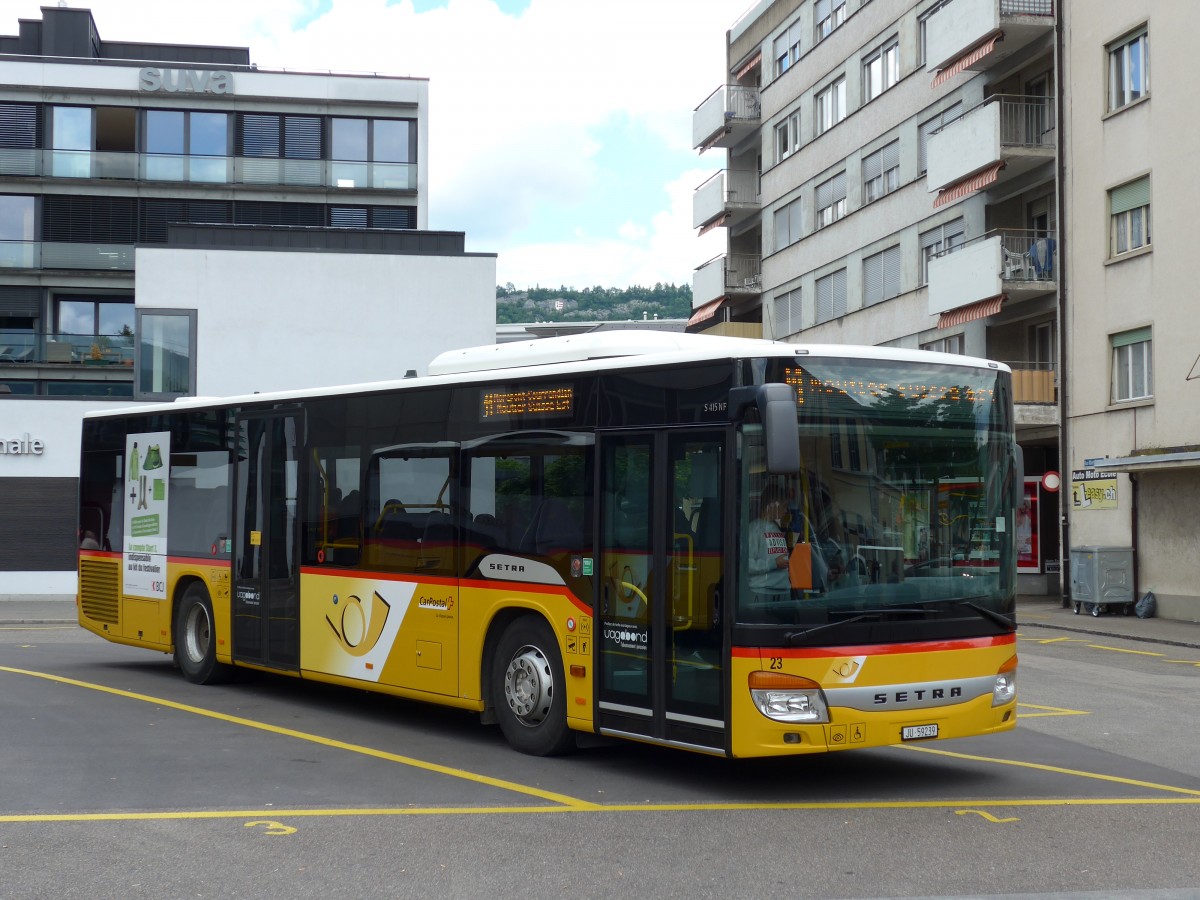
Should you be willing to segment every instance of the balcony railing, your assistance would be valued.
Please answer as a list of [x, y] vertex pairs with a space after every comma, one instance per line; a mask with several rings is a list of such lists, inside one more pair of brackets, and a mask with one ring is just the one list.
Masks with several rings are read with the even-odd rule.
[[406, 163], [207, 156], [117, 152], [17, 149], [0, 149], [0, 176], [35, 176], [69, 179], [102, 179], [192, 183], [197, 184], [250, 184], [385, 190], [416, 190], [416, 163]]
[[1057, 372], [1053, 363], [1022, 361], [1006, 361], [1013, 373], [1013, 382], [1014, 404], [1057, 404]]
[[693, 113], [693, 146], [702, 150], [715, 146], [733, 146], [751, 132], [761, 118], [761, 100], [758, 88], [745, 85], [720, 85]]
[[24, 332], [0, 331], [0, 365], [17, 364], [88, 365], [104, 366], [117, 365], [132, 366], [134, 355], [134, 337], [130, 335], [104, 335], [63, 333], [35, 334]]
[[1000, 0], [1000, 12], [1002, 16], [1023, 15], [1054, 16], [1054, 0]]
[[1052, 281], [1056, 279], [1058, 252], [1056, 232], [1045, 232], [1026, 230], [999, 229], [988, 235], [1000, 234], [1002, 243], [1003, 275], [1004, 281]]
[[134, 245], [27, 241], [0, 241], [0, 268], [61, 269], [132, 270], [134, 266]]

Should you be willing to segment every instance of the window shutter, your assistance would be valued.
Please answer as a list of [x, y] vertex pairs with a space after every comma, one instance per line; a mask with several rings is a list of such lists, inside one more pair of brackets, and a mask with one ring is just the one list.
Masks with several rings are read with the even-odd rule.
[[136, 199], [130, 198], [47, 195], [43, 197], [42, 238], [46, 242], [117, 244], [133, 245], [137, 242], [138, 217]]
[[405, 229], [410, 230], [416, 228], [416, 207], [406, 206], [369, 207], [371, 220], [370, 227], [382, 229]]
[[832, 274], [832, 307], [833, 317], [840, 317], [845, 315], [847, 311], [847, 270], [844, 268]]
[[139, 232], [140, 240], [150, 243], [166, 243], [169, 223], [184, 221], [184, 201], [180, 200], [149, 198], [142, 201], [139, 212]]
[[1152, 332], [1151, 327], [1147, 326], [1142, 328], [1117, 334], [1111, 336], [1111, 343], [1114, 348], [1126, 346], [1151, 340]]
[[885, 250], [882, 254], [882, 300], [900, 295], [901, 257], [901, 252], [898, 244]]
[[330, 227], [346, 227], [367, 228], [367, 209], [362, 207], [331, 206], [330, 211]]
[[13, 285], [0, 286], [0, 315], [15, 317], [23, 317], [36, 318], [39, 314], [40, 289], [35, 286]]
[[834, 185], [833, 178], [817, 186], [815, 194], [815, 205], [818, 210], [823, 209], [831, 205], [833, 201]]
[[837, 273], [817, 279], [815, 286], [816, 290], [815, 305], [815, 322], [819, 324], [828, 321], [834, 317], [834, 280]]
[[240, 155], [253, 158], [278, 158], [280, 154], [280, 119], [279, 115], [243, 114], [242, 121]]
[[1147, 176], [1113, 189], [1110, 193], [1110, 214], [1114, 215], [1140, 207], [1150, 205], [1150, 186], [1149, 177]]
[[846, 174], [844, 171], [836, 175], [832, 180], [832, 198], [834, 201], [845, 200], [847, 195]]
[[315, 160], [321, 158], [321, 118], [312, 116], [284, 116], [284, 157], [291, 159], [304, 159]]
[[867, 182], [882, 175], [883, 169], [883, 150], [879, 150], [863, 158], [863, 181]]
[[0, 103], [0, 148], [11, 149], [37, 149], [38, 143], [40, 114], [40, 107], [35, 104], [22, 104]]
[[899, 166], [899, 158], [900, 142], [896, 140], [882, 148], [881, 152], [882, 158], [882, 171], [887, 171]]
[[883, 300], [883, 253], [878, 253], [863, 259], [864, 306], [871, 306]]

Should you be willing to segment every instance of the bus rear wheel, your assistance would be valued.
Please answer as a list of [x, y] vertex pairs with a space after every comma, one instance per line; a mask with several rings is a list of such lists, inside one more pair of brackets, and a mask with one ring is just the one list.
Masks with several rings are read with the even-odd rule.
[[214, 684], [228, 681], [233, 675], [233, 667], [218, 663], [215, 652], [216, 642], [213, 611], [207, 591], [201, 582], [193, 582], [184, 590], [175, 619], [175, 659], [186, 680], [196, 684]]
[[566, 688], [561, 658], [553, 632], [540, 617], [525, 616], [510, 623], [501, 635], [492, 662], [492, 678], [493, 702], [503, 735], [516, 750], [533, 755], [544, 756], [563, 754], [574, 747], [574, 737], [566, 723]]

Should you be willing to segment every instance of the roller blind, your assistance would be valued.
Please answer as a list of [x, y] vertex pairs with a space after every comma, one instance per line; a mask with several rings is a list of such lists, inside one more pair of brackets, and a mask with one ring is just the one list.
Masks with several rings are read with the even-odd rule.
[[1110, 214], [1114, 215], [1140, 207], [1150, 205], [1150, 187], [1149, 176], [1134, 181], [1110, 190]]

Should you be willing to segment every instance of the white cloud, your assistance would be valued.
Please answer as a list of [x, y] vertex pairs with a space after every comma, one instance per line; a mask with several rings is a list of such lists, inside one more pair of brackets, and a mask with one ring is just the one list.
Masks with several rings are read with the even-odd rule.
[[[604, 173], [597, 162], [609, 123], [620, 116], [662, 139], [636, 151], [691, 153], [691, 112], [723, 79], [724, 35], [748, 0], [533, 0], [521, 16], [504, 15], [491, 0], [449, 0], [448, 6], [417, 15], [410, 0], [333, 0], [331, 10], [315, 17], [319, 0], [207, 0], [203, 4], [147, 3], [143, 0], [90, 0], [101, 38], [128, 41], [209, 43], [250, 47], [251, 59], [263, 68], [411, 75], [430, 79], [430, 227], [466, 231], [471, 250], [500, 252], [501, 280], [620, 286], [636, 281], [683, 281], [706, 255], [691, 228], [691, 191], [722, 162], [713, 152], [694, 163], [709, 170], [686, 175], [686, 203], [676, 182], [668, 190], [670, 205], [644, 222], [595, 222], [583, 204], [590, 193], [620, 179], [621, 173]], [[543, 247], [514, 246], [520, 232], [539, 222], [556, 224], [564, 236], [578, 231], [583, 237]], [[37, 0], [21, 0], [0, 29], [14, 34], [17, 17], [40, 17]]]

